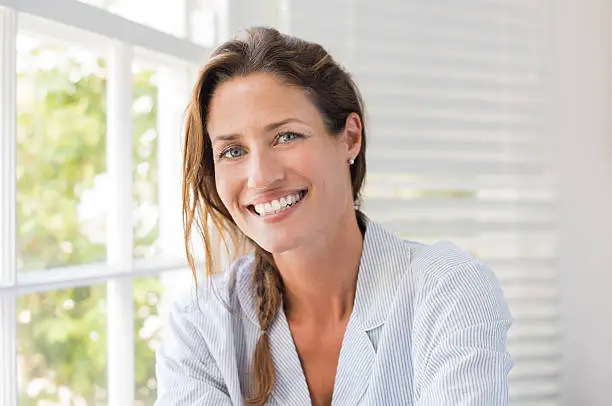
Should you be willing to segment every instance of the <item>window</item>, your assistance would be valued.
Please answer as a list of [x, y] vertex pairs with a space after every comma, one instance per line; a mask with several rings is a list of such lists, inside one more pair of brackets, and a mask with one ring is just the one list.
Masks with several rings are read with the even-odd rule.
[[19, 397], [19, 405], [38, 405], [47, 400], [57, 404], [107, 404], [106, 360], [107, 356], [106, 301], [106, 289], [104, 285], [97, 285], [26, 294], [19, 297], [17, 307], [17, 317]]
[[40, 36], [18, 35], [17, 42], [17, 223], [18, 270], [24, 271], [105, 261], [106, 243], [105, 195], [99, 192], [103, 186], [106, 161], [105, 129], [106, 125], [106, 71], [104, 58], [83, 48], [45, 40]]
[[[1, 55], [0, 78], [0, 125], [2, 129], [0, 198], [3, 202], [0, 223], [3, 232], [0, 253], [0, 405], [61, 405], [152, 404], [155, 398], [154, 351], [158, 345], [168, 307], [175, 295], [191, 286], [191, 275], [183, 258], [180, 191], [181, 125], [194, 75], [209, 51], [200, 44], [211, 45], [216, 36], [219, 2], [157, 1], [152, 8], [155, 12], [134, 14], [138, 1], [96, 2], [60, 1], [50, 10], [44, 1], [34, 0], [0, 8]], [[207, 15], [206, 24], [190, 30], [192, 15]], [[168, 9], [184, 10], [167, 26]]]

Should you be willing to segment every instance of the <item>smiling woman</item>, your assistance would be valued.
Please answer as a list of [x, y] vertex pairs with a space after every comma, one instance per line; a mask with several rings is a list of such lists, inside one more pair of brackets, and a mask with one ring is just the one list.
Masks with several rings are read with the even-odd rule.
[[[364, 106], [354, 81], [321, 46], [282, 34], [273, 29], [257, 28], [217, 48], [200, 74], [188, 111], [184, 153], [183, 199], [187, 255], [197, 282], [197, 276], [190, 249], [192, 227], [201, 230], [207, 256], [206, 271], [214, 289], [213, 295], [201, 284], [195, 301], [190, 297], [178, 301], [170, 315], [170, 333], [157, 352], [158, 405], [277, 405], [508, 405], [508, 374], [513, 364], [505, 348], [510, 316], [498, 284], [490, 269], [449, 242], [426, 245], [402, 240], [368, 218], [360, 209], [360, 194], [366, 171]], [[211, 230], [232, 239], [229, 248], [237, 257], [229, 269], [216, 276]], [[235, 248], [245, 242], [252, 252], [242, 255]]]

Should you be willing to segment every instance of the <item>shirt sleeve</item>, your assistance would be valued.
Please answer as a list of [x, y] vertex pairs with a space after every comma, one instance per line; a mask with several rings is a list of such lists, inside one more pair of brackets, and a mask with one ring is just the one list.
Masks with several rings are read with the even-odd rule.
[[175, 304], [170, 312], [166, 334], [162, 343], [156, 352], [156, 371], [158, 390], [155, 406], [202, 406], [206, 405], [231, 406], [232, 402], [228, 394], [221, 375], [214, 359], [210, 354], [205, 341], [193, 321], [191, 311]]
[[508, 375], [514, 363], [506, 349], [507, 332], [511, 324], [511, 317], [499, 285], [491, 270], [481, 262], [473, 260], [453, 267], [439, 277], [432, 277], [422, 295], [420, 304], [415, 312], [413, 350], [415, 357], [415, 402], [417, 406], [504, 406], [508, 405]]

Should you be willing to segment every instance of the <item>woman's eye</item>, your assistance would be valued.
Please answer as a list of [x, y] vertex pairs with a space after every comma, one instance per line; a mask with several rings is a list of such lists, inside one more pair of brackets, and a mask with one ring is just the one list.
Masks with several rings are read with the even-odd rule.
[[277, 142], [280, 143], [285, 143], [301, 137], [301, 135], [297, 133], [289, 132], [285, 133], [283, 133], [278, 136]]
[[231, 147], [227, 149], [221, 154], [222, 159], [223, 158], [230, 159], [235, 159], [241, 157], [245, 152], [242, 148], [236, 147]]

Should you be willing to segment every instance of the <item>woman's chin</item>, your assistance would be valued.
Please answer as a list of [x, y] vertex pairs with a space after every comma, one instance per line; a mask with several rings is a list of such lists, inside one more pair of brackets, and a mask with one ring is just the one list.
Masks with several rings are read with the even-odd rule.
[[296, 244], [291, 241], [283, 240], [278, 240], [269, 240], [265, 241], [257, 242], [259, 246], [268, 252], [274, 255], [282, 254], [286, 252], [290, 251], [295, 248]]

